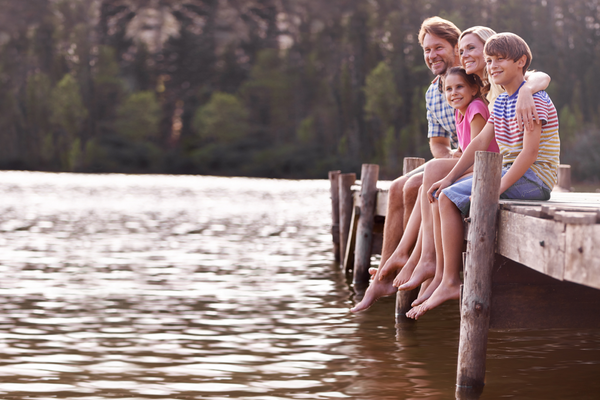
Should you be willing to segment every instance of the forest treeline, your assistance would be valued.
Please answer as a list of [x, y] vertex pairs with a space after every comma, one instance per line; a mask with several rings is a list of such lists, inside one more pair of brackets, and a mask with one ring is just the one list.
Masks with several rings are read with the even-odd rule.
[[563, 162], [572, 164], [576, 179], [591, 180], [600, 174], [600, 0], [234, 0], [0, 0], [0, 168], [60, 171], [147, 173], [185, 173], [300, 178], [325, 178], [328, 170], [359, 171], [362, 163], [379, 163], [384, 177], [393, 178], [401, 172], [403, 156], [430, 157], [426, 133], [424, 92], [433, 77], [425, 65], [416, 35], [423, 19], [436, 14], [451, 20], [462, 30], [477, 24], [519, 34], [530, 44], [534, 56], [532, 68], [547, 72], [553, 79], [548, 90], [559, 112]]

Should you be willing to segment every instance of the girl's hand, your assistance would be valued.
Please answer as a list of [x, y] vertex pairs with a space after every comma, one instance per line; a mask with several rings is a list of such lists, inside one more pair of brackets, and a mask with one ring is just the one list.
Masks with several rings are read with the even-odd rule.
[[434, 192], [441, 193], [441, 191], [452, 184], [453, 183], [445, 178], [441, 180], [434, 183], [430, 188], [427, 193], [427, 196], [430, 203], [432, 203], [435, 201]]
[[516, 106], [516, 116], [515, 118], [519, 128], [533, 130], [534, 125], [539, 118], [532, 95], [529, 89], [525, 85], [520, 88]]

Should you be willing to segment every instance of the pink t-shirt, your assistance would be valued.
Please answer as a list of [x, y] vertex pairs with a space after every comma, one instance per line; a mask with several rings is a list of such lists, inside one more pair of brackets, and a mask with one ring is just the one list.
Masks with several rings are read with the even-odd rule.
[[[487, 121], [490, 114], [487, 105], [480, 99], [474, 99], [468, 106], [464, 117], [457, 109], [455, 112], [456, 130], [460, 149], [464, 152], [471, 141], [471, 129], [470, 125], [475, 116], [479, 114]], [[499, 153], [499, 148], [494, 137], [487, 150], [486, 151]]]

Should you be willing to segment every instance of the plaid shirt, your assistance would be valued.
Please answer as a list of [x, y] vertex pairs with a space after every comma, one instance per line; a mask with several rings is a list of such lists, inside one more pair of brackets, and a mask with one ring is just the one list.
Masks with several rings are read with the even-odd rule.
[[428, 138], [435, 137], [443, 137], [450, 138], [452, 148], [458, 148], [458, 143], [456, 134], [455, 115], [455, 110], [449, 106], [440, 90], [439, 90], [437, 81], [439, 78], [438, 76], [430, 85], [426, 93], [426, 102], [428, 126]]

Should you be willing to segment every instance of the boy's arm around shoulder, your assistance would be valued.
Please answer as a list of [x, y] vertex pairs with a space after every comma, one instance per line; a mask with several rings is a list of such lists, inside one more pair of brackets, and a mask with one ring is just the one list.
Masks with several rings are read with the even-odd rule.
[[524, 85], [520, 88], [516, 106], [515, 118], [520, 127], [532, 130], [534, 122], [539, 120], [539, 116], [533, 99], [533, 94], [547, 89], [551, 80], [550, 76], [540, 71], [528, 71], [525, 77], [526, 81]]
[[537, 159], [539, 149], [542, 126], [540, 122], [536, 121], [532, 130], [526, 129], [523, 136], [523, 148], [515, 160], [515, 161], [507, 173], [502, 177], [501, 181], [499, 194], [501, 194], [508, 189], [524, 175], [525, 173]]

